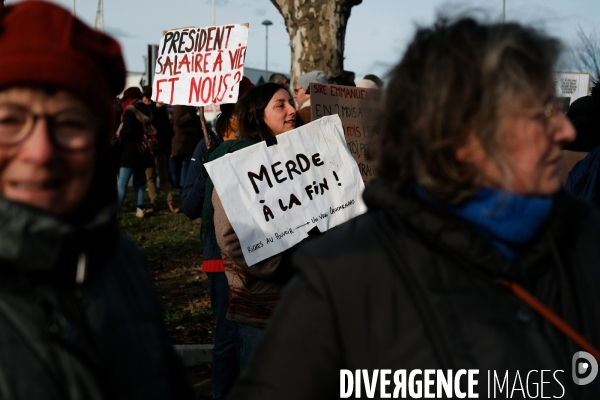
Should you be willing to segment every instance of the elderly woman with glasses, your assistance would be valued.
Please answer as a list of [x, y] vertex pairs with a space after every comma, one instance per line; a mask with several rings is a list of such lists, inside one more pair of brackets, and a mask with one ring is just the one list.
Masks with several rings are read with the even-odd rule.
[[292, 260], [300, 271], [288, 288], [247, 369], [230, 396], [236, 399], [326, 399], [342, 397], [461, 398], [545, 398], [600, 399], [600, 378], [593, 381], [600, 342], [600, 217], [597, 209], [562, 192], [558, 174], [562, 145], [576, 137], [572, 124], [557, 108], [551, 69], [559, 54], [559, 43], [536, 30], [513, 23], [491, 24], [465, 18], [456, 20], [439, 19], [432, 28], [420, 28], [391, 76], [382, 108], [381, 135], [377, 160], [379, 180], [367, 187], [364, 197], [370, 211], [300, 247]]
[[158, 300], [141, 253], [127, 240], [118, 234], [115, 214], [116, 182], [110, 166], [109, 141], [114, 125], [111, 101], [123, 88], [126, 73], [119, 45], [115, 40], [85, 25], [66, 10], [47, 2], [28, 1], [5, 7], [0, 3], [0, 196], [0, 363], [0, 399], [192, 399], [194, 394], [186, 379], [183, 366], [169, 342]]

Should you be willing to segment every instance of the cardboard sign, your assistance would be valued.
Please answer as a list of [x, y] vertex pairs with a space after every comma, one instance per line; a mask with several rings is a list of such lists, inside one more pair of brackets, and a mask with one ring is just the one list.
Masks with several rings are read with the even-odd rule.
[[374, 120], [380, 95], [380, 90], [335, 85], [310, 83], [310, 91], [311, 111], [313, 120], [326, 116], [337, 114], [341, 118], [344, 134], [348, 147], [358, 166], [363, 181], [367, 182], [373, 179], [375, 175], [374, 166], [367, 158], [367, 154], [371, 151], [379, 134], [375, 128]]
[[176, 29], [166, 31], [162, 38], [159, 46], [155, 69], [152, 100], [169, 104], [201, 106], [212, 104], [235, 103], [238, 97], [239, 89], [239, 83], [243, 76], [243, 65], [248, 37], [248, 25], [231, 25], [203, 28], [192, 27]]
[[561, 103], [562, 110], [566, 112], [572, 102], [581, 97], [588, 95], [590, 87], [590, 73], [566, 72], [554, 72], [554, 79], [556, 95]]
[[228, 218], [240, 241], [246, 263], [250, 266], [293, 246], [308, 236], [307, 232], [315, 228], [322, 232], [365, 212], [366, 208], [361, 197], [364, 187], [359, 171], [345, 143], [340, 119], [337, 115], [324, 118], [277, 136], [277, 144], [267, 147], [265, 141], [224, 156], [205, 165], [221, 200]]

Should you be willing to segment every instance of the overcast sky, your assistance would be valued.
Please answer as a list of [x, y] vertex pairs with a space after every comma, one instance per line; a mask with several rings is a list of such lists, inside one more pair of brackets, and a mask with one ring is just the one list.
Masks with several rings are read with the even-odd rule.
[[[382, 77], [400, 58], [414, 31], [415, 24], [430, 24], [438, 12], [448, 6], [452, 9], [479, 9], [490, 18], [502, 18], [502, 0], [475, 0], [450, 2], [438, 0], [363, 0], [362, 4], [353, 7], [346, 31], [345, 69], [356, 72], [357, 80], [369, 73], [374, 73]], [[128, 71], [143, 72], [147, 44], [158, 44], [163, 30], [189, 26], [212, 26], [212, 0], [104, 0], [104, 19], [105, 31], [118, 39], [123, 47]], [[250, 22], [249, 40], [245, 65], [252, 68], [265, 69], [265, 26], [260, 24], [265, 20], [271, 20], [273, 25], [269, 27], [269, 70], [289, 73], [290, 67], [289, 37], [285, 29], [283, 18], [269, 0], [214, 0], [216, 5], [216, 25]], [[586, 32], [597, 31], [600, 39], [600, 0], [506, 0], [506, 19], [535, 24], [542, 27], [568, 44], [574, 41], [578, 25]], [[75, 14], [93, 27], [98, 0], [51, 0], [71, 10], [75, 1]], [[16, 0], [8, 0], [9, 5]]]

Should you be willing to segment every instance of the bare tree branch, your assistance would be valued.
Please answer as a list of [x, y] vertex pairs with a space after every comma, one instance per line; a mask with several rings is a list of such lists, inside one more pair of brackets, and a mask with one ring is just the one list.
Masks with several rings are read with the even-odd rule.
[[593, 81], [598, 81], [600, 78], [600, 40], [597, 29], [592, 30], [592, 32], [588, 34], [585, 33], [581, 26], [579, 26], [577, 32], [578, 43], [572, 50], [572, 55], [574, 66], [582, 72], [589, 72]]

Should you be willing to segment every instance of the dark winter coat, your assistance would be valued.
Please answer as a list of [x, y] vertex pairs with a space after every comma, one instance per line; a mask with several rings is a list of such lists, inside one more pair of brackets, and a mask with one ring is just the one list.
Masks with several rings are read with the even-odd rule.
[[[205, 139], [203, 137], [198, 144], [192, 156], [185, 184], [181, 194], [181, 207], [185, 215], [189, 218], [193, 220], [201, 217], [205, 198], [205, 190], [208, 177], [203, 164], [206, 160], [207, 150]], [[203, 246], [203, 260], [221, 259], [221, 250], [216, 246]], [[211, 131], [209, 131], [215, 147], [224, 141], [221, 138]]]
[[166, 105], [158, 106], [154, 101], [150, 107], [152, 114], [152, 125], [157, 129], [158, 150], [158, 154], [170, 155], [171, 151], [172, 139], [174, 136], [174, 132], [173, 127], [169, 119], [168, 111]]
[[142, 140], [144, 132], [143, 123], [147, 123], [152, 121], [152, 114], [149, 107], [140, 102], [128, 106], [123, 116], [123, 126], [121, 130], [121, 144], [122, 148], [120, 160], [120, 167], [129, 168], [136, 170], [144, 169], [153, 165], [152, 157], [149, 153], [142, 154], [138, 147]]
[[[414, 196], [400, 197], [376, 183], [368, 186], [364, 196], [370, 211], [300, 247], [292, 262], [301, 271], [289, 284], [268, 328], [258, 345], [244, 375], [229, 397], [236, 400], [253, 399], [331, 399], [340, 397], [340, 370], [375, 369], [407, 370], [407, 374], [416, 369], [479, 369], [478, 381], [479, 398], [508, 398], [508, 388], [492, 397], [487, 395], [487, 372], [496, 371], [501, 381], [508, 370], [508, 387], [512, 390], [518, 370], [524, 386], [528, 371], [537, 370], [529, 380], [529, 391], [534, 395], [534, 382], [540, 383], [540, 370], [552, 370], [544, 375], [544, 396], [591, 400], [600, 398], [600, 378], [586, 386], [576, 386], [571, 377], [572, 356], [580, 349], [499, 283], [499, 277], [517, 281], [578, 330], [596, 347], [600, 346], [600, 233], [600, 214], [596, 209], [562, 192], [555, 196], [554, 207], [546, 224], [530, 244], [522, 249], [522, 262], [518, 265], [510, 263], [485, 239], [461, 219]], [[517, 390], [512, 398], [522, 398], [523, 393]], [[361, 398], [367, 398], [364, 385]], [[552, 375], [556, 373], [560, 386]]]
[[584, 198], [600, 206], [600, 146], [598, 146], [587, 155], [587, 156], [577, 163], [569, 173], [565, 186], [565, 190], [570, 194]]
[[191, 157], [198, 143], [203, 135], [199, 117], [196, 108], [192, 106], [175, 105], [173, 111], [173, 126], [175, 133], [175, 135], [172, 140], [172, 155], [178, 157]]
[[186, 381], [185, 372], [167, 337], [157, 297], [141, 254], [132, 244], [117, 233], [111, 205], [84, 226], [69, 224], [39, 210], [0, 198], [0, 380], [0, 399], [190, 399], [192, 394]]

